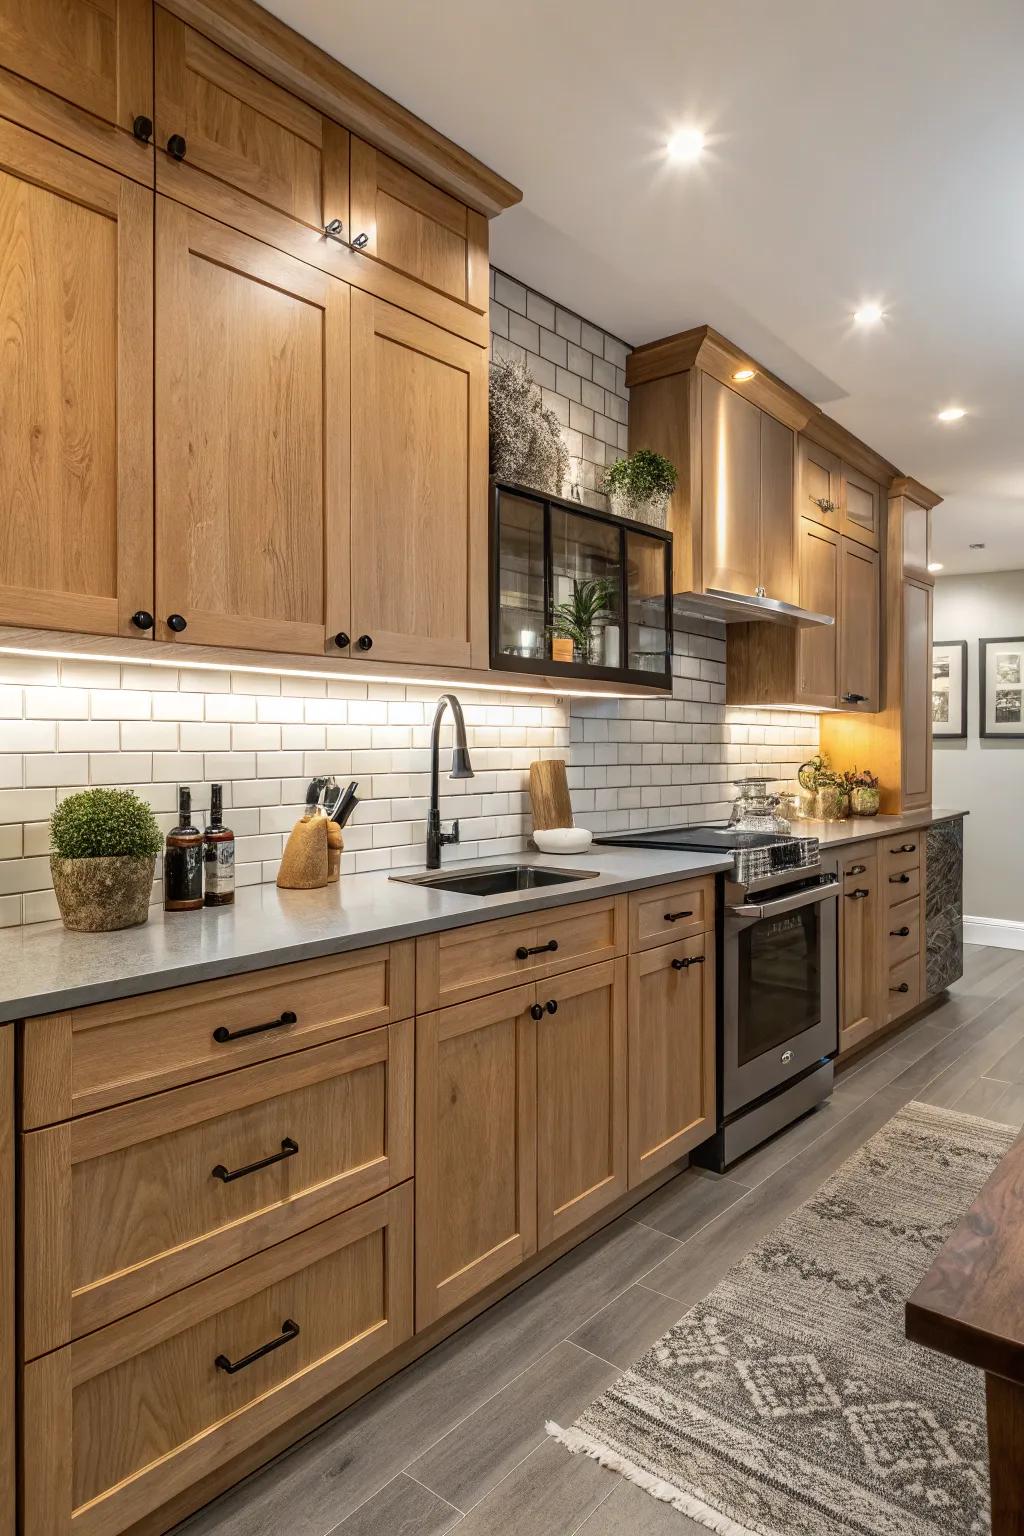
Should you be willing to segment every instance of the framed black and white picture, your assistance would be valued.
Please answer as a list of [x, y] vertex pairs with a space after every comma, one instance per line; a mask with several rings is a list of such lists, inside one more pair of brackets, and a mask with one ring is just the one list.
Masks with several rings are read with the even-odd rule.
[[935, 641], [932, 650], [932, 689], [931, 700], [933, 737], [946, 739], [965, 739], [967, 735], [967, 641], [941, 642]]
[[991, 738], [1024, 738], [1024, 637], [1009, 638], [983, 638], [979, 640], [980, 699], [980, 736]]

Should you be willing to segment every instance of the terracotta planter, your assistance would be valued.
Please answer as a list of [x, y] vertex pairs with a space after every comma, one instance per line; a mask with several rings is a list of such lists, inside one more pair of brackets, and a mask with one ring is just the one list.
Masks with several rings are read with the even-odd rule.
[[851, 810], [854, 817], [872, 817], [878, 815], [880, 804], [880, 789], [866, 786], [855, 786], [850, 792]]
[[155, 868], [155, 856], [127, 856], [66, 859], [51, 853], [50, 861], [53, 884], [64, 925], [72, 931], [95, 932], [118, 930], [145, 923], [148, 917], [150, 897]]

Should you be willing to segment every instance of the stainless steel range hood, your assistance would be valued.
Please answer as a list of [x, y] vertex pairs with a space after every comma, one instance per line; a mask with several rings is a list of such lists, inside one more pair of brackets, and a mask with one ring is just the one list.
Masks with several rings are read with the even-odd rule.
[[790, 627], [831, 626], [835, 624], [834, 616], [815, 612], [766, 596], [749, 595], [712, 588], [703, 593], [691, 592], [675, 593], [673, 597], [673, 613], [678, 616], [687, 615], [728, 623], [762, 621]]

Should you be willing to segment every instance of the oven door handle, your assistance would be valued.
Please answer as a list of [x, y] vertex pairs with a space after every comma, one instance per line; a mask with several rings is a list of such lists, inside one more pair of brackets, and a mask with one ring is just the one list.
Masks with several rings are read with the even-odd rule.
[[727, 909], [730, 916], [751, 919], [761, 919], [799, 909], [806, 906], [837, 898], [838, 894], [838, 880], [833, 878], [820, 886], [760, 904], [746, 904], [731, 906]]

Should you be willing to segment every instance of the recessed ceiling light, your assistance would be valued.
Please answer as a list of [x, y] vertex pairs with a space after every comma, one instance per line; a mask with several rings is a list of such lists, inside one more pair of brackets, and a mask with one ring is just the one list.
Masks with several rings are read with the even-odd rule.
[[879, 304], [872, 302], [863, 305], [854, 312], [854, 320], [857, 324], [868, 327], [878, 324], [884, 317], [884, 311]]
[[929, 562], [927, 566], [927, 570], [932, 573], [940, 572], [944, 567], [941, 562]]
[[958, 407], [952, 406], [944, 409], [938, 412], [938, 419], [940, 422], [949, 423], [958, 421], [966, 415], [965, 409]]
[[733, 380], [737, 382], [747, 382], [753, 379], [756, 375], [756, 370], [749, 367], [743, 367], [734, 372], [732, 376]]
[[705, 134], [699, 129], [691, 127], [680, 129], [673, 133], [667, 144], [667, 152], [671, 160], [681, 163], [691, 163], [697, 160], [703, 152], [706, 143]]

